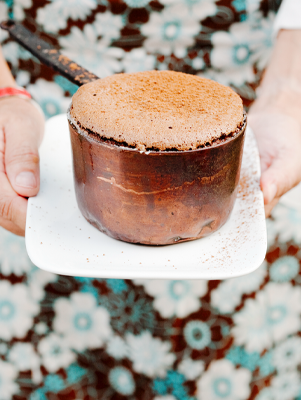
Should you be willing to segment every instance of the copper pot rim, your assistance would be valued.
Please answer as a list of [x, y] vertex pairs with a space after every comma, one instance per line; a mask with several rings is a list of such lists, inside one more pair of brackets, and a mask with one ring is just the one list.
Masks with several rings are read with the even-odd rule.
[[226, 136], [222, 142], [217, 144], [212, 144], [212, 145], [189, 150], [150, 150], [142, 151], [137, 148], [128, 147], [124, 145], [121, 146], [116, 144], [107, 142], [103, 140], [99, 136], [99, 140], [95, 139], [93, 136], [89, 136], [83, 129], [77, 126], [77, 121], [71, 117], [70, 112], [72, 106], [72, 102], [68, 108], [67, 115], [68, 121], [70, 126], [80, 135], [100, 145], [108, 148], [113, 150], [117, 150], [121, 151], [138, 153], [144, 155], [170, 155], [191, 154], [200, 153], [198, 152], [219, 148], [237, 139], [244, 134], [247, 124], [247, 115], [245, 111], [243, 111], [243, 119], [242, 124], [238, 133], [230, 137]]

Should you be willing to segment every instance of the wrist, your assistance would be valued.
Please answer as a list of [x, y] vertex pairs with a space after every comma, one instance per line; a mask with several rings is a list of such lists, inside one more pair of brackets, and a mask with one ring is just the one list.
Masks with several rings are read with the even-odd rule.
[[259, 113], [284, 114], [293, 118], [301, 125], [301, 84], [293, 78], [284, 78], [275, 79], [273, 83], [261, 85], [256, 92], [258, 96], [250, 110], [250, 114]]
[[270, 62], [266, 70], [260, 86], [257, 91], [257, 98], [250, 110], [250, 114], [259, 113], [257, 114], [268, 113], [273, 114], [277, 113], [284, 114], [293, 118], [298, 121], [301, 127], [301, 35], [301, 29], [290, 30], [281, 30], [278, 35]]
[[7, 99], [15, 97], [20, 98], [30, 103], [42, 114], [42, 115], [44, 119], [44, 114], [41, 108], [38, 103], [33, 100], [30, 93], [25, 89], [21, 87], [15, 86], [13, 87], [0, 87], [0, 100], [3, 99]]
[[275, 43], [272, 55], [262, 80], [262, 85], [270, 85], [279, 80], [284, 79], [288, 81], [292, 81], [296, 83], [300, 86], [301, 84], [301, 28], [296, 30], [281, 30]]
[[15, 87], [7, 86], [5, 87], [1, 87], [0, 90], [0, 98], [10, 97], [13, 96], [17, 96], [22, 98], [31, 99], [31, 94], [23, 88], [14, 86]]

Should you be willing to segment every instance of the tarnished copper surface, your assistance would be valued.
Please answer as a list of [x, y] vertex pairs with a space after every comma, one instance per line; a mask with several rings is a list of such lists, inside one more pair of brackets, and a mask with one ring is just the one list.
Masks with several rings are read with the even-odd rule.
[[204, 237], [216, 231], [227, 221], [233, 207], [236, 197], [243, 151], [244, 134], [246, 123], [237, 135], [215, 146], [188, 151], [161, 151], [146, 153], [98, 140], [87, 134], [78, 132], [69, 121], [72, 148], [76, 195], [79, 208], [86, 219], [99, 230], [116, 239], [129, 242], [156, 245], [172, 244]]

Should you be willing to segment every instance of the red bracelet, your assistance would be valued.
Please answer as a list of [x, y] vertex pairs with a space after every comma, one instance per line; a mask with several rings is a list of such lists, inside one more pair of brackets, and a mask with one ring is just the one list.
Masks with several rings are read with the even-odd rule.
[[0, 88], [0, 99], [1, 97], [12, 96], [19, 96], [19, 97], [31, 99], [31, 96], [29, 92], [22, 88], [10, 87], [3, 87], [5, 88]]

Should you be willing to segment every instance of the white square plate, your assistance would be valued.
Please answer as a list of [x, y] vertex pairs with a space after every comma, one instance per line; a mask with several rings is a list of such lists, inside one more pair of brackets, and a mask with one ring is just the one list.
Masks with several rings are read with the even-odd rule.
[[45, 138], [40, 150], [41, 162], [41, 187], [38, 196], [29, 199], [26, 232], [26, 245], [29, 256], [34, 264], [45, 270], [64, 275], [109, 278], [196, 279], [223, 279], [248, 274], [260, 266], [266, 254], [266, 229], [262, 194], [259, 185], [260, 170], [259, 157], [255, 139], [251, 131], [247, 130], [244, 152], [239, 194], [229, 221], [218, 231], [207, 238], [171, 245], [158, 247], [125, 243], [111, 238], [100, 232], [86, 221], [77, 207], [73, 183], [71, 149], [66, 115], [60, 115], [47, 120]]

